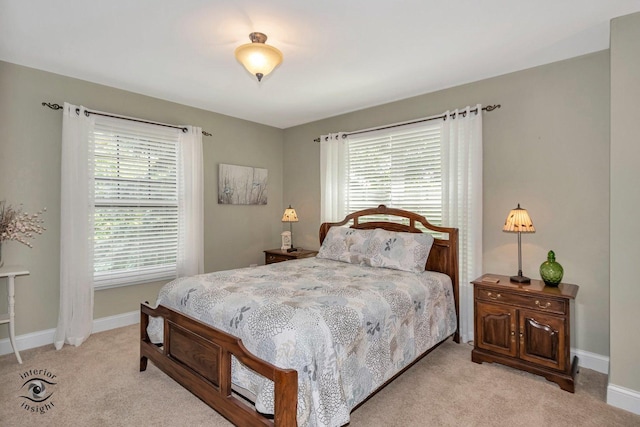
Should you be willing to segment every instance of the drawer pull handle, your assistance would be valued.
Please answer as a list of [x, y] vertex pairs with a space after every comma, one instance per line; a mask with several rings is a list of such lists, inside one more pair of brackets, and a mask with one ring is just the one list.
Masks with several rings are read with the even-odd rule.
[[488, 292], [487, 295], [490, 299], [496, 300], [500, 298], [502, 296], [499, 293], [495, 295], [491, 292]]
[[538, 307], [542, 309], [546, 309], [546, 308], [550, 307], [551, 303], [550, 302], [546, 302], [543, 306], [538, 299], [537, 301], [536, 299], [535, 303]]

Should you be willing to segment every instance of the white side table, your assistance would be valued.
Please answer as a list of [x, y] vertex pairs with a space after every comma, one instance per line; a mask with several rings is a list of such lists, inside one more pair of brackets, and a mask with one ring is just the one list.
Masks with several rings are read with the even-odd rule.
[[16, 276], [24, 275], [28, 275], [29, 271], [20, 266], [10, 265], [0, 267], [0, 278], [7, 277], [8, 313], [4, 314], [0, 314], [0, 324], [9, 323], [9, 336], [11, 344], [19, 364], [23, 364], [15, 342], [15, 321], [14, 323], [15, 313], [14, 309], [15, 303], [15, 283], [14, 281]]

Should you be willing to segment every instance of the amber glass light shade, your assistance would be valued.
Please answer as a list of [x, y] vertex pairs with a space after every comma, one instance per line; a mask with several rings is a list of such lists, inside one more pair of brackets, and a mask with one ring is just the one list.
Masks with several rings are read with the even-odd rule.
[[267, 38], [266, 34], [254, 32], [249, 35], [252, 43], [244, 44], [235, 49], [235, 57], [250, 73], [256, 76], [259, 82], [265, 76], [272, 72], [274, 68], [282, 62], [283, 58], [282, 52], [272, 46], [265, 44]]

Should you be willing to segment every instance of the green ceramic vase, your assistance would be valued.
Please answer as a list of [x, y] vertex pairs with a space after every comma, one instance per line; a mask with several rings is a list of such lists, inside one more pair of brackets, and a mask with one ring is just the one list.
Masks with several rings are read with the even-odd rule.
[[540, 267], [540, 275], [542, 279], [547, 286], [552, 286], [557, 287], [560, 283], [563, 277], [563, 268], [555, 259], [555, 254], [552, 250], [548, 252], [548, 256], [547, 261], [543, 262]]

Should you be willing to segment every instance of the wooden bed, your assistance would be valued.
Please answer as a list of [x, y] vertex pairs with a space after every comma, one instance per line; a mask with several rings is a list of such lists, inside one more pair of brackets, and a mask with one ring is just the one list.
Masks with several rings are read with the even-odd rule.
[[[191, 317], [162, 305], [154, 308], [147, 303], [142, 303], [140, 330], [140, 371], [146, 370], [148, 360], [234, 424], [245, 426], [296, 426], [298, 374], [294, 369], [281, 369], [251, 354], [239, 339]], [[423, 216], [412, 212], [381, 206], [352, 213], [339, 222], [322, 224], [319, 231], [320, 243], [324, 241], [330, 227], [347, 225], [352, 228], [363, 229], [380, 228], [393, 231], [421, 233], [420, 225], [442, 237], [436, 238], [426, 263], [426, 269], [447, 274], [452, 281], [458, 327], [453, 335], [454, 342], [459, 342], [458, 229], [431, 225]], [[257, 373], [273, 381], [275, 390], [274, 414], [271, 418], [258, 413], [250, 403], [232, 391], [231, 374], [231, 356]], [[162, 318], [164, 325], [163, 345], [159, 346], [151, 342], [147, 331], [149, 316]], [[422, 354], [413, 362], [372, 393], [370, 397], [434, 349], [437, 345]], [[365, 402], [363, 400], [354, 410]]]

